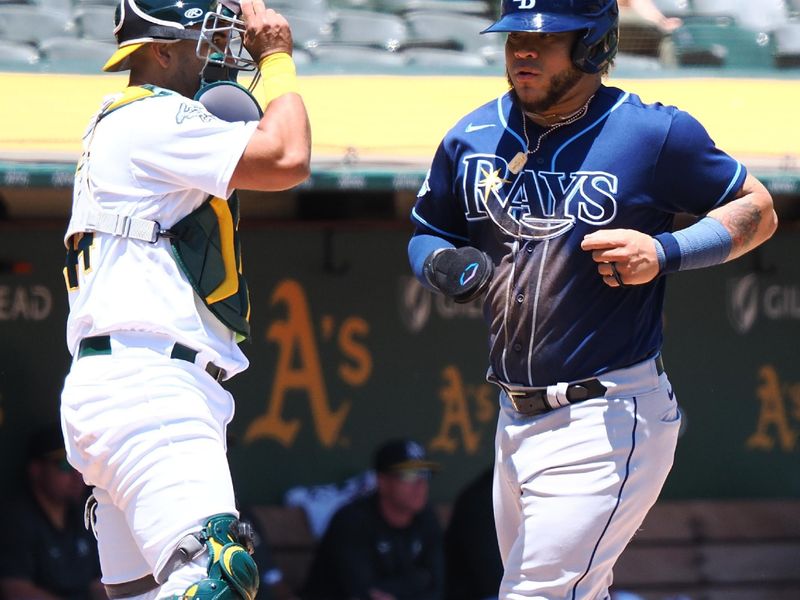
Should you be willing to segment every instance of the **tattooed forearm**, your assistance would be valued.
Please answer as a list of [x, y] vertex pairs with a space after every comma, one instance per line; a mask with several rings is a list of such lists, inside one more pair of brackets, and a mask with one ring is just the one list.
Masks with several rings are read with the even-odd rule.
[[759, 228], [762, 218], [762, 213], [758, 206], [750, 200], [739, 200], [729, 205], [728, 209], [723, 215], [719, 215], [718, 218], [726, 227], [731, 234], [733, 241], [733, 248], [737, 249], [749, 246], [754, 240]]

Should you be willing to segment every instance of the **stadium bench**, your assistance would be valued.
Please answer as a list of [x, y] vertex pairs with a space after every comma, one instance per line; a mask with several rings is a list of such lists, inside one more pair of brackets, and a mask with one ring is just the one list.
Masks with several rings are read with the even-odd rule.
[[[800, 597], [800, 500], [719, 501], [694, 500], [690, 501], [661, 501], [653, 508], [639, 532], [621, 557], [615, 569], [615, 588], [638, 593], [647, 600], [662, 600], [681, 596], [693, 600], [795, 600]], [[275, 561], [282, 570], [287, 584], [296, 591], [302, 583], [313, 558], [315, 541], [302, 507], [256, 506], [252, 511], [268, 536]], [[437, 512], [444, 527], [449, 519], [450, 505], [437, 505]]]

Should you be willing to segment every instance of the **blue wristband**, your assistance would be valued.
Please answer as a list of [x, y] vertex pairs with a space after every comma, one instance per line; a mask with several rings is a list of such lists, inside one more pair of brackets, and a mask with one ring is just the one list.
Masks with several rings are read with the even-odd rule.
[[672, 233], [666, 232], [655, 236], [656, 243], [656, 250], [662, 275], [682, 270], [688, 270], [702, 268], [723, 263], [729, 256], [732, 246], [732, 239], [730, 234], [723, 224], [711, 217], [705, 217], [688, 228]]
[[[663, 255], [663, 263], [660, 255], [659, 258], [659, 265], [661, 268], [660, 273], [665, 274], [679, 271], [681, 264], [681, 252], [676, 239], [672, 233], [666, 232], [654, 236], [656, 240], [661, 247], [661, 255]], [[657, 245], [657, 255], [659, 254]]]

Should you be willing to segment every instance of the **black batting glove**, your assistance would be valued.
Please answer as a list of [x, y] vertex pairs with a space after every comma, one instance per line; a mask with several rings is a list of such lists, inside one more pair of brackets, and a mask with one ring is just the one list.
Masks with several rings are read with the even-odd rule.
[[428, 282], [435, 288], [458, 303], [466, 303], [481, 295], [487, 288], [493, 276], [494, 265], [487, 254], [473, 247], [466, 246], [457, 249], [449, 248], [434, 252], [425, 261], [423, 271]]

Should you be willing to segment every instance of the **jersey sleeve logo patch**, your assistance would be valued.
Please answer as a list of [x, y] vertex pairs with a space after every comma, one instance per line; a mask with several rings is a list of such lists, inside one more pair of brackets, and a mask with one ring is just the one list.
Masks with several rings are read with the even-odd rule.
[[176, 116], [176, 123], [179, 125], [189, 119], [198, 118], [206, 123], [215, 119], [215, 117], [208, 112], [201, 106], [190, 105], [185, 103], [181, 103]]
[[465, 214], [468, 220], [475, 221], [489, 218], [508, 235], [524, 239], [543, 240], [558, 237], [573, 228], [577, 220], [597, 227], [611, 223], [616, 216], [618, 180], [616, 176], [602, 171], [585, 171], [565, 172], [525, 170], [516, 175], [511, 172], [505, 159], [492, 154], [476, 154], [463, 157], [463, 197]]

